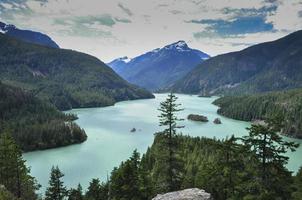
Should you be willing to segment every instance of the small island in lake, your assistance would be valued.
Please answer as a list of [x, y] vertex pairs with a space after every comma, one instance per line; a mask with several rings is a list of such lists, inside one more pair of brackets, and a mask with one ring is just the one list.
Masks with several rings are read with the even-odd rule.
[[222, 124], [221, 119], [219, 118], [215, 118], [213, 122], [215, 124]]
[[210, 98], [213, 97], [209, 94], [202, 94], [198, 95], [198, 97]]
[[194, 121], [207, 122], [209, 121], [207, 117], [202, 115], [193, 114], [189, 114], [191, 115], [188, 115], [187, 119], [190, 120]]

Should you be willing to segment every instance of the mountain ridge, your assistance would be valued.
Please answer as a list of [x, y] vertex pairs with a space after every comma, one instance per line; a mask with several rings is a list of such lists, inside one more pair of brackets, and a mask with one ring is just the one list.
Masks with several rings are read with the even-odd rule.
[[30, 91], [40, 98], [50, 102], [60, 109], [65, 110], [73, 108], [90, 107], [105, 106], [112, 105], [118, 101], [145, 98], [154, 98], [152, 94], [145, 90], [127, 82], [116, 74], [113, 70], [98, 59], [90, 55], [70, 50], [51, 48], [21, 41], [0, 33], [0, 79], [3, 83], [21, 88]]
[[277, 40], [258, 44], [247, 48], [243, 50], [220, 55], [211, 58], [202, 63], [173, 85], [165, 89], [177, 92], [195, 94], [201, 94], [205, 95], [210, 94], [245, 94], [281, 90], [302, 87], [302, 35], [302, 31], [300, 30], [286, 36]]
[[198, 50], [189, 48], [185, 41], [181, 40], [165, 46], [161, 48], [154, 49], [136, 57], [131, 59], [127, 57], [122, 57], [114, 60], [107, 64], [110, 66], [120, 75], [127, 80], [132, 83], [151, 90], [157, 90], [163, 87], [165, 87], [171, 84], [176, 80], [182, 77], [192, 69], [196, 65], [209, 58], [209, 55]]
[[58, 44], [52, 40], [49, 36], [43, 33], [38, 32], [29, 30], [25, 30], [19, 29], [15, 26], [10, 24], [6, 24], [0, 21], [0, 33], [19, 39], [23, 41], [31, 43], [36, 44], [53, 48], [60, 48]]

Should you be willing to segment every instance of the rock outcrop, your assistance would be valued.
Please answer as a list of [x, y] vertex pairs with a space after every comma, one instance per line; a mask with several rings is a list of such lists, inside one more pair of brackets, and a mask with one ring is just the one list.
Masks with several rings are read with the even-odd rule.
[[190, 188], [192, 189], [187, 189], [179, 191], [167, 193], [165, 194], [160, 194], [158, 195], [154, 198], [151, 200], [209, 200], [211, 199], [211, 195], [203, 190], [196, 188]]

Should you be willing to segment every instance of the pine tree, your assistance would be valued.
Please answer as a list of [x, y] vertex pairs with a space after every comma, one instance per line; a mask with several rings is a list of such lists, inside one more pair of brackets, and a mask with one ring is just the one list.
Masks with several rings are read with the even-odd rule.
[[219, 155], [218, 153], [219, 158], [217, 163], [218, 169], [219, 169], [218, 174], [222, 174], [222, 180], [221, 182], [223, 187], [219, 193], [220, 193], [221, 199], [227, 199], [233, 197], [239, 192], [235, 191], [237, 190], [236, 185], [240, 184], [240, 181], [242, 178], [245, 165], [244, 160], [247, 155], [244, 150], [244, 147], [243, 147], [237, 143], [238, 138], [231, 136], [230, 138], [226, 138], [219, 146]]
[[[139, 166], [139, 173], [140, 191], [142, 199], [148, 199], [151, 197], [155, 196], [154, 191], [154, 186], [152, 182], [152, 175], [149, 170], [149, 166], [150, 167], [153, 165], [148, 162], [148, 159], [146, 155], [147, 153], [143, 155]], [[148, 149], [149, 151], [149, 148]]]
[[294, 185], [293, 183], [294, 191], [292, 195], [292, 198], [295, 200], [301, 200], [302, 198], [302, 168], [301, 166], [298, 172], [294, 178]]
[[7, 190], [4, 186], [0, 185], [0, 200], [18, 200], [12, 193]]
[[129, 191], [129, 192], [133, 198], [134, 199], [140, 199], [141, 195], [140, 188], [139, 168], [140, 160], [140, 155], [136, 149], [135, 149], [132, 154], [129, 161], [129, 166], [128, 170], [129, 174], [129, 179], [128, 181], [126, 180], [131, 187]]
[[63, 200], [67, 195], [67, 191], [62, 180], [61, 180], [64, 175], [57, 166], [56, 167], [52, 167], [51, 172], [49, 183], [49, 187], [47, 189], [45, 193], [45, 200]]
[[114, 169], [111, 176], [110, 186], [111, 190], [111, 195], [113, 199], [122, 199], [137, 200], [142, 199], [141, 188], [141, 184], [139, 174], [140, 176], [139, 171], [140, 157], [139, 153], [135, 150], [130, 158], [126, 161], [122, 163], [119, 167]]
[[291, 183], [291, 173], [284, 167], [287, 163], [289, 158], [284, 154], [289, 150], [294, 151], [299, 145], [293, 142], [288, 142], [284, 141], [282, 137], [276, 132], [276, 125], [259, 125], [253, 125], [249, 129], [249, 135], [243, 137], [243, 141], [245, 145], [249, 147], [254, 156], [255, 160], [254, 164], [256, 164], [255, 168], [259, 175], [258, 192], [259, 194], [255, 195], [262, 195], [261, 198], [269, 198], [284, 197], [289, 196], [290, 190], [289, 186]]
[[161, 112], [159, 116], [159, 125], [166, 128], [161, 132], [164, 136], [164, 144], [167, 155], [161, 163], [166, 166], [167, 171], [162, 173], [167, 173], [167, 178], [166, 183], [166, 190], [173, 191], [179, 189], [181, 183], [180, 178], [181, 180], [179, 161], [176, 154], [176, 139], [177, 134], [176, 130], [183, 127], [177, 125], [177, 122], [184, 120], [177, 117], [176, 113], [183, 110], [178, 107], [182, 104], [175, 103], [178, 98], [172, 93], [170, 93], [165, 101], [161, 102], [158, 110]]
[[38, 197], [35, 193], [39, 186], [36, 183], [35, 179], [29, 175], [30, 171], [25, 165], [25, 161], [22, 157], [22, 152], [20, 148], [16, 144], [12, 136], [8, 133], [0, 134], [0, 184], [4, 185], [8, 191], [9, 191], [17, 197], [23, 199], [35, 199]]
[[78, 186], [76, 189], [72, 189], [69, 191], [68, 200], [82, 200], [84, 199], [83, 194], [82, 187], [79, 183]]
[[109, 195], [109, 182], [102, 182], [98, 179], [92, 179], [92, 180], [89, 185], [88, 189], [85, 195], [85, 200], [107, 200], [112, 199]]

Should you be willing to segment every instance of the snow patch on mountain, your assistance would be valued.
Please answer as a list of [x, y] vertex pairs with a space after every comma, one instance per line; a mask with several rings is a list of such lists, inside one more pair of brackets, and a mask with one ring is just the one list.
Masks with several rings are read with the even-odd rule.
[[132, 59], [126, 56], [116, 59], [116, 61], [121, 61], [127, 63], [131, 61]]
[[179, 40], [181, 41], [179, 41], [175, 43], [173, 43], [164, 47], [163, 49], [172, 50], [176, 50], [181, 52], [184, 51], [189, 51], [191, 50], [188, 46], [185, 41]]
[[156, 53], [160, 51], [162, 49], [159, 48], [157, 48], [151, 51], [152, 53]]
[[127, 63], [131, 61], [133, 59], [126, 57], [125, 58], [123, 61]]

